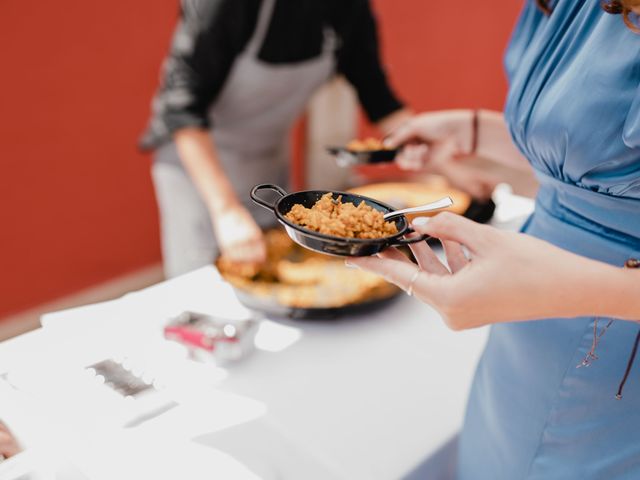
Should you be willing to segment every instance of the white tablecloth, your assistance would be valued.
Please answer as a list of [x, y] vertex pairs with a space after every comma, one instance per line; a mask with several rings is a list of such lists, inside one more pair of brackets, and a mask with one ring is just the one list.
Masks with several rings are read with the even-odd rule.
[[[457, 432], [461, 425], [470, 382], [487, 334], [486, 328], [456, 334], [445, 327], [434, 310], [412, 298], [405, 296], [375, 312], [338, 320], [263, 322], [257, 338], [259, 349], [239, 363], [223, 368], [182, 363], [175, 376], [191, 382], [180, 407], [127, 431], [126, 435], [142, 435], [138, 440], [122, 440], [130, 457], [149, 462], [149, 452], [162, 452], [161, 442], [139, 440], [160, 438], [197, 448], [202, 457], [202, 446], [211, 451], [211, 461], [224, 462], [232, 458], [261, 478], [392, 479], [405, 475]], [[0, 344], [0, 374], [19, 366], [62, 356], [81, 359], [155, 347], [161, 344], [160, 328], [169, 316], [187, 310], [242, 317], [247, 314], [211, 266], [127, 296], [116, 301], [45, 315], [42, 329]], [[21, 407], [0, 398], [0, 415], [28, 430], [45, 430], [54, 424], [30, 425]], [[505, 222], [518, 222], [531, 207], [531, 201], [512, 199], [509, 210], [498, 211], [497, 218]], [[113, 464], [114, 453], [91, 453], [93, 466], [84, 467], [90, 478], [99, 478], [100, 464]], [[162, 459], [178, 468], [182, 462], [179, 457]], [[199, 383], [201, 390], [191, 388]]]

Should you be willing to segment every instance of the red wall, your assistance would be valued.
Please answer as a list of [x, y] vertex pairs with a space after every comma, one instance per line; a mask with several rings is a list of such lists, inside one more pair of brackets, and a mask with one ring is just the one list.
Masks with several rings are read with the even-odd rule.
[[[176, 17], [177, 0], [144, 0], [110, 3], [73, 0], [24, 4], [21, 0], [3, 0], [0, 15], [0, 163], [0, 317], [159, 261], [157, 214], [148, 173], [148, 159], [136, 151], [135, 143], [147, 117], [149, 101], [156, 84], [159, 63], [165, 53]], [[501, 55], [520, 2], [488, 1], [437, 2], [420, 0], [374, 0], [380, 15], [386, 58], [396, 87], [415, 109], [473, 106], [500, 108], [504, 92]]]
[[[484, 108], [502, 110], [507, 84], [503, 72], [502, 57], [515, 22], [523, 2], [507, 2], [498, 0], [476, 1], [441, 2], [417, 0], [372, 0], [379, 18], [383, 54], [391, 81], [403, 100], [416, 112], [452, 108]], [[381, 167], [360, 167], [360, 173], [370, 181], [381, 181], [385, 179], [411, 176], [393, 166]], [[365, 120], [361, 114], [361, 137], [380, 135]]]
[[0, 57], [2, 64], [0, 83], [0, 159], [2, 163], [0, 197], [0, 316], [77, 290], [157, 261], [159, 257], [156, 209], [148, 176], [149, 161], [135, 150], [137, 137], [145, 123], [151, 93], [155, 87], [159, 63], [167, 46], [177, 11], [177, 1], [96, 2], [83, 0], [27, 3], [20, 0], [3, 0], [0, 13]]
[[403, 97], [416, 111], [457, 107], [480, 107], [502, 109], [506, 86], [502, 65], [502, 56], [517, 16], [524, 2], [520, 1], [489, 0], [477, 1], [373, 0], [379, 18], [386, 62], [394, 85]]

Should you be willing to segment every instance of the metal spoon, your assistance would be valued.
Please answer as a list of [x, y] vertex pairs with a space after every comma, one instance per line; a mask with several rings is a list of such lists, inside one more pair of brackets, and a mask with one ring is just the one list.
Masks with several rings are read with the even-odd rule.
[[436, 201], [423, 205], [415, 207], [398, 210], [387, 213], [383, 215], [385, 222], [392, 218], [412, 213], [423, 213], [445, 208], [452, 206], [454, 202], [451, 198], [447, 196]]

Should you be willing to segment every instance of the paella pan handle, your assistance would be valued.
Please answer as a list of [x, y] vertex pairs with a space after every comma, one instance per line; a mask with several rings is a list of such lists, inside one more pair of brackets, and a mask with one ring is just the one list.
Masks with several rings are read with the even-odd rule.
[[275, 212], [275, 204], [271, 204], [266, 201], [258, 196], [257, 193], [262, 190], [268, 190], [275, 191], [283, 197], [289, 194], [285, 190], [280, 187], [276, 185], [270, 184], [261, 184], [252, 188], [250, 195], [252, 200], [257, 204], [268, 210]]
[[[395, 240], [388, 246], [395, 246], [393, 247], [401, 246], [405, 246], [425, 241], [431, 237], [425, 234], [422, 234], [414, 238], [406, 239], [403, 238]], [[405, 234], [414, 233], [414, 229], [408, 228]]]

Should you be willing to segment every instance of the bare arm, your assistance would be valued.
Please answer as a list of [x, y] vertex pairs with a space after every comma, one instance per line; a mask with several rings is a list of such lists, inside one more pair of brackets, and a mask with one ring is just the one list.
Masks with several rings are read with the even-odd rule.
[[[447, 258], [449, 269], [441, 263], [425, 242], [411, 246], [421, 270], [400, 253], [388, 250], [379, 256], [348, 259], [350, 263], [382, 275], [405, 290], [411, 285], [416, 296], [437, 309], [451, 328], [455, 330], [466, 329], [494, 323], [561, 317], [598, 316], [617, 318], [630, 321], [640, 321], [640, 271], [636, 269], [624, 269], [580, 256], [524, 234], [500, 231], [492, 227], [478, 224], [453, 214], [442, 213], [425, 223], [425, 218], [414, 220], [413, 227], [416, 231], [441, 239]], [[531, 268], [531, 258], [536, 258], [535, 268]], [[470, 259], [463, 250], [462, 245], [466, 246]]]
[[215, 146], [207, 130], [199, 128], [185, 128], [176, 132], [174, 136], [175, 141], [181, 161], [192, 179], [210, 211], [214, 214], [220, 213], [229, 207], [235, 206], [240, 203], [231, 184], [219, 162]]
[[206, 130], [199, 128], [184, 128], [177, 131], [174, 136], [179, 155], [184, 166], [193, 181], [210, 213], [213, 227], [222, 254], [233, 262], [250, 263], [262, 263], [266, 257], [266, 248], [261, 230], [252, 217], [239, 200], [219, 161], [214, 143]]

